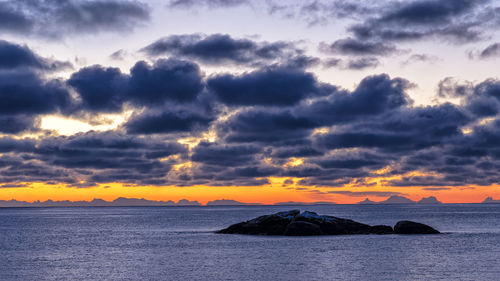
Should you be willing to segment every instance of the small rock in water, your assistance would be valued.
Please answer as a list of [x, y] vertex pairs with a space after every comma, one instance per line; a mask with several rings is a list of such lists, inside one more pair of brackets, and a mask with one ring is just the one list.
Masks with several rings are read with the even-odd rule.
[[245, 222], [241, 222], [230, 226], [217, 232], [217, 233], [232, 234], [271, 235], [302, 236], [325, 235], [362, 234], [435, 234], [440, 232], [431, 227], [420, 223], [405, 221], [398, 222], [394, 228], [386, 225], [378, 225], [372, 226], [347, 219], [330, 216], [320, 215], [313, 212], [305, 211], [301, 213], [299, 210], [290, 210], [292, 211], [281, 212], [274, 214], [261, 216]]

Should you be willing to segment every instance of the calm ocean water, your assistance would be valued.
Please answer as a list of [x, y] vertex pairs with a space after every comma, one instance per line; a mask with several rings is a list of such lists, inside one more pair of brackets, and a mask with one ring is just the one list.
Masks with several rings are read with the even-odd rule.
[[[452, 204], [447, 205], [355, 205], [311, 206], [174, 207], [50, 208], [0, 208], [0, 280], [500, 280], [500, 204]], [[343, 217], [370, 224], [394, 224], [397, 220], [408, 219], [426, 223], [448, 234], [426, 236], [374, 235], [305, 237], [268, 237], [214, 234], [213, 231], [234, 223], [261, 215], [294, 208]]]

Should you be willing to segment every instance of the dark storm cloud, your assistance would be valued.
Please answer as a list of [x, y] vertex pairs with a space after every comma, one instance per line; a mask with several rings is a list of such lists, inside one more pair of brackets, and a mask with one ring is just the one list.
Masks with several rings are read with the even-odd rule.
[[200, 158], [193, 164], [192, 175], [188, 180], [212, 186], [248, 186], [252, 185], [257, 186], [270, 183], [266, 177], [276, 175], [281, 171], [280, 167], [273, 166], [262, 163], [252, 156], [248, 149], [252, 150], [254, 148], [241, 146], [226, 146], [217, 144], [213, 144], [212, 148], [222, 152], [234, 152], [237, 159], [232, 159], [222, 156], [215, 158], [211, 155], [204, 155], [198, 154]]
[[262, 150], [258, 146], [252, 145], [221, 145], [203, 142], [194, 149], [192, 159], [193, 161], [214, 166], [243, 166], [251, 164], [255, 164], [255, 155]]
[[351, 26], [349, 30], [354, 34], [357, 39], [388, 40], [393, 41], [414, 40], [432, 37], [436, 37], [446, 39], [455, 42], [469, 42], [480, 39], [483, 35], [483, 26], [492, 21], [494, 17], [488, 13], [488, 1], [450, 0], [441, 1], [435, 0], [419, 0], [394, 3], [387, 6], [380, 15], [367, 19], [362, 23]]
[[69, 137], [47, 137], [41, 140], [14, 140], [4, 138], [0, 139], [0, 149], [4, 154], [0, 159], [5, 169], [0, 178], [0, 182], [13, 182], [52, 181], [76, 185], [81, 181], [87, 182], [84, 185], [91, 185], [95, 182], [116, 182], [142, 184], [155, 180], [162, 184], [168, 184], [167, 174], [176, 160], [172, 159], [164, 161], [159, 161], [173, 155], [180, 155], [180, 160], [185, 159], [187, 151], [186, 147], [175, 142], [170, 142], [157, 138], [128, 136], [117, 132], [90, 132], [77, 134]]
[[318, 82], [312, 73], [306, 72], [300, 70], [280, 68], [266, 68], [238, 76], [227, 74], [215, 76], [208, 79], [207, 83], [208, 87], [217, 97], [222, 102], [228, 105], [237, 106], [249, 106], [253, 105], [274, 106], [280, 106], [293, 105], [298, 103], [302, 100], [310, 97], [323, 96], [335, 91], [336, 87]]
[[331, 125], [350, 121], [359, 118], [379, 114], [411, 104], [412, 101], [405, 91], [412, 86], [409, 81], [398, 78], [391, 79], [388, 75], [377, 75], [364, 78], [354, 91], [350, 93], [346, 91], [338, 91], [325, 98], [321, 98], [314, 101], [308, 106], [301, 107], [297, 109], [300, 115], [306, 116], [321, 125]]
[[[45, 139], [39, 146], [36, 152], [46, 162], [50, 164], [67, 168], [90, 168], [99, 169], [114, 168], [147, 169], [151, 168], [146, 159], [141, 157], [143, 152], [139, 150], [142, 145], [130, 139], [121, 139], [104, 135], [94, 135], [90, 134], [67, 138], [59, 138]], [[121, 159], [121, 161], [116, 160]]]
[[[480, 125], [474, 126], [472, 132], [464, 135], [458, 135], [438, 145], [428, 148], [417, 153], [410, 154], [403, 158], [399, 165], [399, 169], [407, 171], [418, 170], [429, 172], [429, 175], [417, 176], [409, 176], [402, 179], [389, 182], [390, 185], [399, 186], [450, 186], [476, 184], [479, 185], [489, 185], [495, 183], [500, 179], [497, 170], [499, 166], [498, 155], [498, 144], [500, 133], [498, 125], [498, 120], [490, 124]], [[438, 173], [437, 175], [431, 173]]]
[[320, 156], [320, 155], [324, 154], [319, 150], [311, 145], [313, 144], [307, 141], [304, 143], [300, 143], [297, 145], [290, 144], [287, 146], [281, 147], [277, 147], [273, 148], [271, 156], [274, 158], [279, 158], [302, 157]]
[[278, 174], [281, 170], [280, 168], [274, 167], [273, 167], [251, 166], [250, 167], [238, 168], [234, 169], [234, 175], [239, 177], [254, 178], [268, 177], [271, 176]]
[[148, 105], [149, 104], [160, 103], [166, 100], [182, 102], [189, 102], [195, 100], [197, 96], [203, 88], [202, 79], [202, 75], [198, 66], [190, 62], [171, 59], [167, 60], [158, 60], [152, 67], [144, 62], [139, 62], [131, 69], [131, 73], [128, 97], [136, 103]]
[[53, 113], [64, 112], [72, 105], [72, 99], [69, 93], [65, 87], [63, 81], [55, 79], [45, 79], [44, 76], [50, 72], [67, 68], [72, 66], [68, 63], [43, 58], [35, 53], [28, 47], [5, 41], [0, 40], [0, 133], [14, 134], [29, 131], [36, 131], [40, 124], [40, 120], [39, 115]]
[[16, 139], [9, 137], [1, 137], [0, 140], [0, 151], [1, 153], [10, 152], [30, 152], [34, 150], [35, 148], [36, 141], [31, 139], [21, 139], [23, 140]]
[[0, 72], [0, 116], [20, 114], [42, 114], [56, 112], [67, 107], [70, 103], [70, 97], [62, 82], [58, 80], [54, 80], [44, 81], [35, 74], [30, 72]]
[[303, 117], [298, 117], [289, 111], [279, 111], [275, 112], [260, 110], [250, 110], [238, 114], [228, 120], [219, 126], [219, 134], [225, 137], [226, 142], [250, 142], [263, 143], [292, 142], [299, 141], [301, 144], [301, 140], [308, 136], [317, 125], [314, 121], [308, 119]]
[[334, 155], [322, 157], [314, 159], [310, 159], [309, 163], [310, 162], [316, 164], [325, 169], [351, 169], [370, 168], [371, 170], [375, 170], [383, 167], [389, 164], [390, 158], [386, 156], [377, 155], [368, 151], [360, 151], [352, 152], [339, 152]]
[[105, 68], [95, 64], [94, 66], [86, 67], [72, 74], [67, 83], [76, 90], [81, 98], [84, 108], [90, 111], [113, 112], [121, 111], [128, 85], [128, 77], [121, 73], [120, 69], [116, 68]]
[[398, 6], [393, 10], [383, 15], [379, 20], [382, 22], [401, 24], [414, 24], [431, 25], [451, 22], [454, 17], [465, 13], [472, 10], [477, 4], [485, 1], [455, 0], [436, 1], [434, 0], [425, 0], [423, 1], [409, 1]]
[[380, 42], [373, 42], [351, 38], [344, 39], [340, 39], [336, 41], [331, 44], [324, 43], [320, 45], [320, 50], [326, 53], [348, 55], [360, 56], [371, 55], [382, 55], [380, 56], [389, 55], [395, 53], [397, 50], [395, 46], [391, 44], [387, 44]]
[[[274, 175], [304, 177], [310, 177], [303, 184], [338, 185], [348, 182], [356, 177], [369, 176], [369, 171], [379, 169], [400, 158], [405, 150], [409, 151], [420, 144], [418, 140], [412, 140], [418, 130], [411, 131], [413, 126], [423, 127], [437, 120], [431, 120], [428, 124], [418, 119], [418, 116], [426, 116], [427, 113], [415, 113], [409, 107], [411, 101], [405, 91], [412, 86], [407, 80], [396, 78], [392, 79], [386, 75], [380, 75], [365, 78], [353, 92], [343, 91], [333, 91], [329, 96], [316, 98], [309, 103], [286, 109], [275, 108], [270, 110], [252, 109], [240, 112], [218, 125], [218, 136], [226, 142], [256, 144], [267, 147], [257, 158], [262, 159], [271, 155], [276, 164], [282, 165], [287, 162], [281, 159], [288, 157], [306, 157], [305, 165], [289, 168]], [[358, 154], [346, 154], [341, 157], [337, 153], [330, 157], [327, 152], [333, 149], [353, 148], [351, 147], [364, 148], [368, 151]], [[398, 145], [402, 141], [406, 142], [395, 155], [381, 154], [369, 150], [381, 148], [386, 150], [394, 144]], [[341, 125], [331, 134], [311, 135], [315, 127]], [[357, 132], [365, 135], [352, 136], [360, 141], [347, 140], [341, 143], [331, 138], [349, 138], [342, 130], [351, 133]], [[440, 133], [437, 124], [434, 129], [429, 129], [431, 135]], [[408, 124], [397, 123], [400, 118], [404, 118]], [[458, 120], [458, 116], [452, 116]]]
[[35, 117], [28, 115], [18, 114], [15, 115], [0, 116], [0, 132], [8, 134], [15, 134], [27, 131], [35, 131], [39, 126], [39, 120]]
[[97, 1], [77, 0], [72, 1], [52, 0], [35, 1], [29, 0], [9, 0], [0, 3], [0, 31], [12, 33], [16, 34], [55, 37], [63, 37], [71, 34], [80, 33], [93, 33], [103, 31], [129, 31], [138, 25], [149, 20], [149, 8], [144, 4], [134, 1], [96, 0]]
[[446, 104], [438, 106], [432, 106], [397, 110], [380, 115], [358, 123], [348, 124], [344, 127], [340, 127], [334, 133], [321, 135], [317, 137], [318, 144], [327, 147], [331, 149], [360, 147], [369, 148], [375, 148], [397, 152], [412, 152], [431, 147], [442, 145], [454, 137], [461, 135], [460, 128], [465, 125], [471, 120], [464, 111], [450, 104]]
[[15, 44], [6, 41], [0, 40], [0, 69], [10, 69], [14, 68], [23, 67], [42, 68], [45, 66], [45, 62], [40, 58], [35, 55], [28, 47]]
[[196, 34], [191, 35], [173, 35], [162, 38], [142, 49], [142, 51], [151, 56], [156, 56], [167, 55], [192, 59], [205, 63], [218, 65], [231, 64], [245, 64], [253, 66], [274, 63], [302, 62], [303, 66], [305, 61], [309, 66], [312, 62], [311, 59], [303, 55], [304, 51], [296, 47], [293, 43], [280, 41], [276, 42], [258, 42], [247, 39], [237, 39], [225, 34], [215, 34], [207, 36]]
[[130, 75], [124, 74], [117, 68], [107, 68], [97, 65], [84, 68], [73, 74], [67, 82], [80, 94], [83, 109], [96, 112], [119, 112], [125, 102], [130, 102], [136, 105], [162, 105], [167, 101], [183, 103], [195, 100], [203, 88], [202, 75], [198, 66], [189, 62], [170, 59], [156, 61], [154, 66], [142, 61], [135, 64], [130, 71]]
[[62, 62], [43, 58], [34, 53], [30, 48], [3, 40], [0, 40], [0, 70], [10, 70], [22, 68], [23, 69], [36, 69], [49, 71], [50, 70], [58, 70], [64, 68], [70, 68], [71, 64], [67, 62]]
[[15, 5], [14, 6], [15, 1], [0, 2], [0, 29], [1, 31], [25, 33], [29, 32], [33, 27], [34, 23]]
[[[197, 64], [182, 60], [159, 60], [153, 63], [137, 62], [127, 74], [119, 69], [97, 65], [84, 68], [73, 73], [67, 81], [45, 78], [45, 61], [26, 47], [4, 42], [6, 57], [0, 73], [0, 132], [5, 135], [38, 130], [40, 119], [43, 115], [56, 113], [76, 117], [87, 114], [97, 116], [102, 113], [123, 113], [124, 109], [133, 110], [131, 116], [114, 131], [81, 133], [69, 136], [40, 135], [38, 139], [0, 138], [0, 183], [15, 183], [35, 181], [63, 183], [81, 187], [108, 182], [117, 182], [142, 185], [260, 185], [268, 183], [267, 177], [300, 177], [299, 185], [336, 186], [346, 185], [369, 186], [363, 178], [377, 176], [372, 172], [390, 166], [381, 176], [402, 176], [385, 180], [383, 184], [395, 186], [425, 186], [434, 187], [470, 184], [486, 185], [500, 181], [500, 120], [500, 82], [492, 78], [479, 83], [461, 82], [449, 78], [439, 83], [438, 96], [445, 98], [455, 98], [459, 104], [443, 103], [430, 106], [415, 106], [407, 93], [414, 86], [410, 81], [385, 74], [366, 76], [352, 91], [321, 82], [312, 74], [296, 67], [274, 65], [238, 74], [227, 73], [205, 77]], [[179, 138], [199, 138], [208, 132], [217, 132], [213, 142], [204, 141], [192, 148], [176, 143]], [[300, 158], [303, 163], [294, 167], [292, 157]], [[184, 166], [173, 166], [182, 163], [191, 163]]]
[[475, 85], [473, 83], [465, 81], [460, 82], [450, 77], [440, 81], [438, 96], [441, 97], [445, 97], [460, 98], [463, 107], [473, 114], [480, 117], [488, 117], [497, 115], [500, 111], [500, 81], [493, 79], [489, 79]]
[[129, 119], [125, 125], [127, 132], [133, 134], [149, 134], [162, 133], [185, 132], [199, 132], [205, 130], [210, 122], [214, 121], [214, 117], [201, 115], [200, 113], [185, 111], [165, 111], [163, 112], [142, 114]]

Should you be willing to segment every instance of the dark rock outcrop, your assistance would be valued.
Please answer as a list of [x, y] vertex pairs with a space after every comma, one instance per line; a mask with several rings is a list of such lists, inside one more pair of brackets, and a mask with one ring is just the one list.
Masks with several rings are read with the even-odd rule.
[[313, 223], [302, 221], [293, 221], [287, 225], [284, 233], [282, 234], [289, 236], [307, 236], [322, 235], [324, 234], [321, 229], [319, 225]]
[[378, 234], [393, 234], [394, 232], [393, 228], [391, 226], [383, 225], [376, 225], [371, 227], [371, 232], [369, 233]]
[[398, 221], [394, 227], [394, 232], [397, 234], [439, 234], [440, 232], [433, 228], [427, 225], [420, 223], [409, 221]]
[[398, 222], [395, 227], [398, 231], [393, 230], [392, 226], [382, 225], [378, 225], [372, 226], [347, 219], [330, 216], [320, 215], [313, 212], [304, 211], [302, 213], [298, 210], [290, 210], [292, 211], [281, 212], [274, 214], [261, 216], [248, 221], [235, 224], [219, 231], [216, 233], [231, 234], [273, 235], [300, 236], [325, 235], [369, 234], [434, 234], [439, 232], [431, 227], [423, 224], [413, 222], [405, 221]]

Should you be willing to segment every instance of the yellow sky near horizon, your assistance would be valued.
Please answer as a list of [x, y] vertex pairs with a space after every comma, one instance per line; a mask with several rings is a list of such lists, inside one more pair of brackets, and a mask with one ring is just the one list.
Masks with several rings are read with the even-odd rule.
[[480, 203], [487, 197], [500, 198], [500, 186], [480, 186], [444, 187], [440, 190], [426, 190], [427, 187], [385, 187], [381, 186], [369, 187], [343, 187], [339, 188], [323, 187], [310, 187], [282, 184], [287, 178], [272, 178], [270, 184], [259, 186], [188, 186], [184, 187], [174, 186], [136, 186], [117, 183], [99, 184], [98, 186], [82, 188], [62, 185], [48, 185], [41, 183], [32, 183], [24, 187], [0, 188], [0, 200], [9, 200], [13, 199], [27, 202], [51, 200], [58, 201], [68, 200], [73, 201], [90, 201], [94, 199], [103, 199], [107, 201], [111, 201], [119, 197], [134, 198], [142, 198], [150, 200], [165, 201], [171, 200], [176, 202], [182, 199], [199, 202], [205, 204], [209, 201], [220, 199], [236, 200], [240, 202], [269, 204], [292, 201], [297, 202], [312, 202], [325, 201], [343, 204], [353, 204], [368, 198], [373, 201], [381, 201], [390, 196], [362, 195], [354, 196], [330, 193], [338, 191], [365, 192], [397, 192], [406, 197], [418, 202], [422, 197], [434, 196], [444, 203]]

